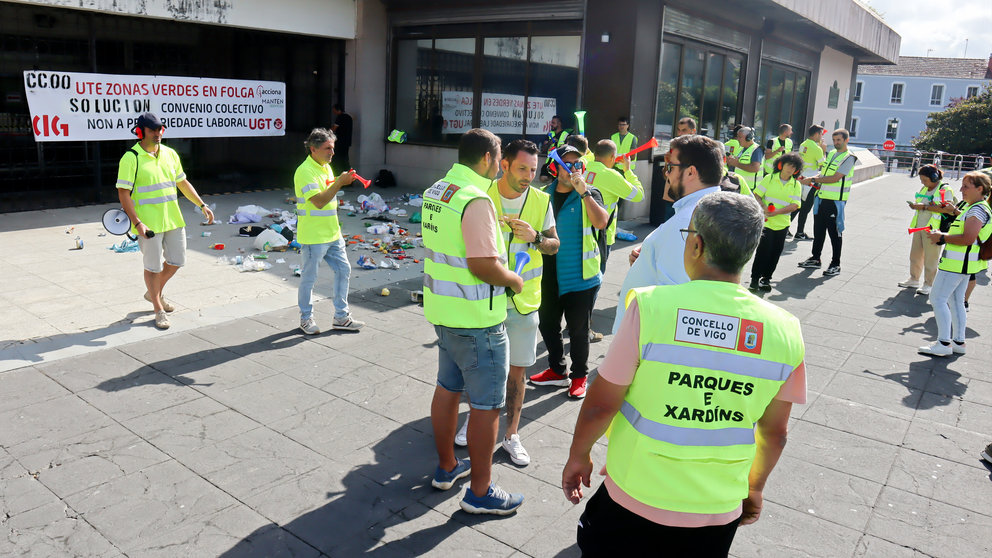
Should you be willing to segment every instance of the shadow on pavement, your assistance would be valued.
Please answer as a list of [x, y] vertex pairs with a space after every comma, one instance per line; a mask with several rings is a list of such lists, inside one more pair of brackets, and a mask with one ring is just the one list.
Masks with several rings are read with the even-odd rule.
[[135, 325], [134, 321], [145, 316], [152, 316], [154, 312], [150, 311], [136, 311], [126, 314], [122, 319], [100, 328], [77, 333], [60, 334], [32, 340], [6, 340], [0, 341], [0, 350], [18, 347], [17, 351], [19, 355], [31, 362], [40, 362], [44, 360], [42, 353], [49, 353], [74, 346], [93, 347], [102, 347], [106, 345], [106, 341], [100, 340], [110, 335], [127, 331], [135, 327], [154, 327], [154, 321]]
[[279, 332], [238, 345], [218, 347], [181, 355], [174, 358], [149, 363], [126, 375], [101, 382], [95, 387], [109, 392], [122, 390], [143, 385], [167, 383], [177, 380], [187, 385], [198, 385], [181, 376], [193, 373], [256, 353], [272, 350], [288, 348], [305, 342], [306, 338], [298, 330], [294, 329], [289, 331]]
[[[326, 492], [327, 503], [290, 521], [281, 527], [265, 526], [252, 533], [221, 555], [228, 558], [241, 558], [247, 556], [263, 556], [274, 551], [287, 552], [287, 538], [295, 537], [323, 553], [332, 556], [412, 556], [421, 555], [439, 546], [456, 533], [484, 521], [500, 521], [500, 516], [474, 516], [458, 510], [449, 518], [432, 509], [447, 499], [460, 498], [469, 480], [463, 479], [451, 490], [443, 492], [430, 487], [430, 476], [437, 464], [429, 417], [425, 417], [398, 428], [370, 447], [375, 456], [369, 462], [352, 467], [341, 480], [342, 489]], [[427, 524], [379, 546], [390, 529], [397, 528], [397, 535], [410, 531], [401, 526], [407, 523], [417, 526]]]

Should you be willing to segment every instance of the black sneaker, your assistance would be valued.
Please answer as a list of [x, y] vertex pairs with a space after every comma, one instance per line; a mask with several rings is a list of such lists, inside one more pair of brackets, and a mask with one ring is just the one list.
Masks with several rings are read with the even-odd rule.
[[797, 264], [799, 267], [806, 268], [819, 269], [822, 265], [821, 261], [818, 259], [812, 257]]
[[757, 280], [752, 280], [749, 285], [748, 287], [749, 291], [753, 292], [757, 292], [758, 290], [758, 286], [759, 284]]
[[767, 292], [771, 291], [772, 287], [768, 278], [760, 278], [757, 286], [759, 290]]
[[809, 240], [811, 238], [803, 232], [799, 232], [793, 237], [795, 241]]
[[792, 235], [791, 231], [787, 231], [786, 238], [793, 238], [793, 233]]
[[823, 273], [824, 276], [835, 276], [840, 274], [841, 270], [840, 265], [836, 266], [831, 266], [826, 269]]

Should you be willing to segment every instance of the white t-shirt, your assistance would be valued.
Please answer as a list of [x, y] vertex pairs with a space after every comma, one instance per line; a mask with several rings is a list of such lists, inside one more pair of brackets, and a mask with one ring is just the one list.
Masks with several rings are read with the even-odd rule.
[[[513, 199], [509, 199], [500, 195], [500, 199], [502, 210], [502, 216], [512, 219], [518, 219], [525, 199], [524, 194]], [[547, 231], [555, 226], [555, 221], [553, 211], [549, 202], [548, 209], [542, 227], [539, 232]], [[505, 230], [501, 226], [501, 231], [503, 232], [505, 245], [509, 247], [511, 233]]]

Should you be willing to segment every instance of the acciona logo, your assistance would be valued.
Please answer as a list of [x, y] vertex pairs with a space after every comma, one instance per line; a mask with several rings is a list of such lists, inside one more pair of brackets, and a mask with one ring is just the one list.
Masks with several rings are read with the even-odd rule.
[[257, 95], [259, 97], [266, 95], [281, 95], [283, 91], [276, 89], [264, 89], [262, 85], [258, 85], [256, 89]]

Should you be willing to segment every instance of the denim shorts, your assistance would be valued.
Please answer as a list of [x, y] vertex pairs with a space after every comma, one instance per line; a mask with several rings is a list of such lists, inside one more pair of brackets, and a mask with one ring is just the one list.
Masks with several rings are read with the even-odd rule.
[[505, 403], [505, 391], [509, 368], [508, 351], [508, 340], [504, 324], [501, 323], [491, 327], [478, 329], [452, 328], [435, 325], [439, 350], [437, 385], [451, 392], [467, 392], [471, 407], [481, 410], [501, 409]]

